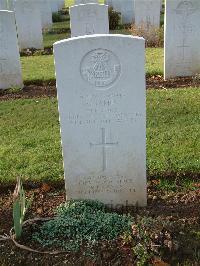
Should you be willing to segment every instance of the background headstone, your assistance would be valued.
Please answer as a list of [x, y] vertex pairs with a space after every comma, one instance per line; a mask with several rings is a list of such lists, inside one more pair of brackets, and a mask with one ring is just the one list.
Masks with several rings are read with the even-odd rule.
[[142, 206], [146, 205], [146, 159], [145, 142], [146, 138], [145, 113], [145, 79], [144, 60], [145, 43], [143, 38], [120, 35], [92, 35], [79, 37], [61, 41], [54, 44], [54, 49], [60, 120], [67, 195], [67, 199], [97, 199], [114, 207], [127, 204], [132, 205], [138, 204]]
[[20, 60], [19, 49], [17, 41], [17, 34], [16, 29], [14, 12], [8, 11], [0, 11], [0, 89], [14, 88], [19, 87], [23, 87], [22, 75], [21, 70]]
[[109, 34], [109, 27], [108, 10], [108, 6], [100, 4], [96, 4], [90, 3], [92, 4], [76, 5], [71, 7], [70, 10], [70, 19], [71, 35], [72, 37], [84, 35], [99, 34]]
[[7, 0], [0, 0], [0, 10], [8, 10]]
[[112, 0], [105, 0], [104, 3], [109, 6], [112, 6]]
[[165, 60], [164, 75], [165, 79], [174, 77], [179, 76], [189, 76], [194, 75], [200, 73], [200, 0], [189, 0], [187, 1], [175, 0], [173, 1], [166, 1], [165, 24]]
[[145, 28], [147, 26], [160, 27], [160, 0], [136, 0], [134, 1], [135, 19], [135, 25], [137, 26], [144, 25]]
[[42, 24], [42, 28], [45, 29], [51, 27], [53, 22], [52, 21], [52, 14], [51, 5], [49, 0], [40, 0], [41, 17]]
[[83, 4], [94, 3], [98, 3], [98, 0], [75, 0], [74, 3], [76, 5]]
[[62, 10], [65, 6], [65, 1], [63, 0], [57, 0], [58, 2], [58, 6], [59, 10]]
[[57, 1], [58, 0], [52, 0], [50, 1], [52, 13], [57, 13], [59, 10], [59, 5]]
[[14, 11], [14, 0], [7, 0], [8, 5], [8, 9], [12, 11]]
[[15, 8], [15, 13], [17, 28], [19, 44], [20, 49], [31, 48], [42, 49], [43, 47], [42, 25], [41, 18], [41, 13], [40, 9], [39, 2], [37, 2], [32, 0], [26, 1], [28, 0], [18, 0], [14, 2]]
[[123, 24], [132, 23], [134, 22], [134, 0], [121, 0], [121, 8], [122, 22]]
[[122, 21], [123, 24], [132, 23], [134, 22], [134, 0], [109, 0], [108, 3], [108, 5], [113, 7], [113, 9], [121, 13]]

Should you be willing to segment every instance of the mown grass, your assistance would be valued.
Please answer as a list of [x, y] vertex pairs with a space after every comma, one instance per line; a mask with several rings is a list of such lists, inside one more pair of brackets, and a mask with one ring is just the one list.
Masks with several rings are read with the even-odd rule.
[[[53, 55], [42, 55], [38, 56], [35, 56], [21, 57], [22, 68], [23, 74], [23, 79], [25, 83], [33, 83], [46, 82], [50, 81], [55, 80], [55, 75], [54, 62]], [[158, 75], [163, 75], [163, 49], [161, 48], [147, 48], [146, 51], [146, 72], [147, 76], [160, 74]]]
[[61, 22], [57, 22], [53, 23], [53, 26], [47, 32], [43, 33], [43, 38], [44, 48], [47, 48], [52, 47], [55, 42], [61, 40], [72, 37], [71, 36], [70, 29], [70, 21], [69, 16], [66, 16], [66, 20]]
[[49, 48], [53, 46], [54, 43], [61, 40], [66, 39], [70, 37], [70, 33], [62, 33], [56, 34], [58, 33], [54, 33], [48, 34], [50, 33], [45, 33], [43, 36], [44, 46], [45, 48]]
[[1, 135], [0, 158], [0, 181], [5, 183], [14, 181], [17, 176], [21, 176], [25, 180], [37, 181], [50, 179], [53, 181], [61, 179], [63, 175], [60, 142], [58, 116], [56, 99], [39, 99], [37, 100], [21, 100], [2, 102], [0, 104], [0, 122], [1, 126], [0, 129]]
[[[0, 182], [5, 183], [13, 183], [16, 177], [20, 176], [27, 181], [57, 181], [63, 179], [62, 159], [61, 152], [57, 103], [56, 98], [42, 98], [38, 99], [11, 100], [0, 103], [0, 133], [1, 137], [0, 154]], [[200, 130], [200, 123], [199, 119], [200, 115], [199, 105], [200, 101], [200, 90], [196, 88], [191, 89], [163, 90], [152, 90], [147, 92], [147, 167], [149, 176], [161, 177], [169, 174], [173, 177], [196, 174], [200, 172], [200, 144], [199, 140]]]
[[181, 174], [200, 173], [200, 112], [199, 106], [200, 102], [200, 88], [193, 89], [165, 90], [150, 91], [149, 90], [147, 100], [147, 159], [148, 171], [150, 175], [159, 175], [162, 173], [167, 173], [169, 174], [174, 173]]
[[45, 82], [53, 80], [55, 80], [55, 72], [53, 56], [51, 55], [40, 55], [42, 56], [37, 56], [21, 57], [22, 69], [23, 75], [23, 79], [25, 83]]

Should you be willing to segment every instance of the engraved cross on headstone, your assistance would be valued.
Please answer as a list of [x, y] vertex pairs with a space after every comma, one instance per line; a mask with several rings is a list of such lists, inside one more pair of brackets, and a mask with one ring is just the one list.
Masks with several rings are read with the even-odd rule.
[[177, 48], [181, 48], [182, 50], [182, 60], [184, 61], [185, 60], [186, 50], [186, 49], [190, 48], [190, 46], [185, 44], [185, 40], [183, 40], [183, 44], [179, 46], [177, 46]]
[[101, 131], [101, 139], [102, 137], [101, 143], [90, 143], [91, 148], [93, 146], [98, 146], [102, 148], [102, 170], [105, 171], [107, 167], [107, 161], [106, 152], [106, 148], [113, 147], [111, 146], [118, 145], [118, 142], [107, 142], [106, 137], [105, 128], [102, 128]]

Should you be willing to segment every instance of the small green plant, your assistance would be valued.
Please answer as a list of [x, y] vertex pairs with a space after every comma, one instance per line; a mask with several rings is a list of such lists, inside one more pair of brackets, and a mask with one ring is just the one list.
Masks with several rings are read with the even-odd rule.
[[119, 25], [120, 27], [121, 18], [121, 14], [113, 9], [113, 7], [109, 7], [108, 13], [109, 15], [109, 24], [110, 30], [113, 30], [118, 29]]
[[53, 220], [44, 223], [33, 235], [33, 240], [39, 243], [43, 246], [54, 247], [61, 248], [68, 251], [79, 251], [83, 243], [90, 251], [98, 245], [99, 241], [111, 241], [116, 239], [125, 232], [131, 232], [131, 228], [132, 218], [125, 216], [120, 215], [116, 213], [111, 213], [106, 210], [104, 204], [97, 201], [86, 200], [82, 200], [76, 201], [73, 200], [61, 205], [56, 211], [57, 215]]
[[154, 218], [144, 216], [144, 217], [137, 216], [136, 221], [135, 219], [135, 224], [132, 224], [132, 233], [127, 235], [123, 235], [123, 244], [131, 247], [132, 253], [138, 266], [143, 265], [149, 265], [150, 261], [156, 256], [161, 256], [164, 250], [171, 250], [175, 243], [171, 233], [172, 231], [173, 223], [167, 222], [169, 221], [164, 221], [158, 217], [153, 219]]
[[22, 233], [22, 227], [24, 219], [25, 214], [30, 205], [32, 201], [32, 197], [28, 200], [26, 199], [25, 194], [20, 178], [18, 178], [15, 190], [13, 194], [13, 212], [14, 228], [16, 239], [18, 239], [21, 237]]

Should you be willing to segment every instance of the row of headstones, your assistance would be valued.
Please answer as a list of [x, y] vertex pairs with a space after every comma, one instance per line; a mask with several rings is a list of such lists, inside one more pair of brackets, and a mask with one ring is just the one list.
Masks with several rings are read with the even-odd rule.
[[[121, 15], [122, 20], [122, 24], [134, 23], [135, 25], [139, 25], [144, 24], [144, 26], [149, 25], [149, 24], [153, 26], [158, 27], [160, 26], [160, 13], [162, 5], [162, 0], [104, 0], [105, 4], [111, 7], [112, 6], [114, 10], [119, 12]], [[75, 5], [91, 3], [98, 3], [98, 0], [75, 0]]]
[[38, 1], [32, 0], [0, 0], [0, 10], [9, 10], [15, 12], [15, 16], [17, 28], [18, 38], [18, 42], [20, 50], [28, 48], [43, 49], [43, 41], [42, 30], [50, 28], [52, 25], [52, 14], [61, 10], [64, 6], [64, 0], [36, 0]]
[[[30, 0], [13, 0], [15, 1], [7, 0], [0, 0], [0, 89], [5, 89], [14, 87], [18, 87], [22, 88], [23, 84], [21, 67], [19, 51], [26, 48], [34, 48], [39, 49], [43, 48], [43, 42], [42, 29], [52, 26], [52, 14], [53, 12], [63, 8], [64, 1], [60, 1], [42, 0], [38, 1]], [[50, 3], [56, 4], [57, 9], [50, 8]]]
[[[62, 142], [67, 199], [86, 199], [99, 200], [114, 208], [136, 206], [134, 205], [145, 206], [147, 202], [146, 189], [146, 127], [145, 84], [145, 42], [144, 38], [123, 35], [105, 34], [92, 34], [61, 41], [54, 44], [54, 50], [58, 99]], [[193, 51], [191, 32], [199, 26], [200, 2], [195, 0], [185, 1], [177, 0], [167, 1], [166, 14], [171, 17], [166, 22], [166, 26], [171, 28], [165, 33], [170, 34], [172, 50], [179, 48], [179, 42], [183, 36], [172, 36], [176, 34], [184, 34], [185, 42], [181, 47], [185, 49], [189, 40]], [[170, 63], [173, 68], [177, 67], [176, 61], [183, 58], [176, 55], [175, 60]], [[197, 50], [199, 56], [200, 46]]]
[[[200, 0], [189, 0], [185, 1], [179, 0], [174, 1], [166, 0], [165, 13], [164, 56], [164, 79], [180, 76], [192, 76], [200, 73], [200, 13]], [[108, 18], [108, 5], [90, 4], [85, 5], [78, 5], [70, 8], [71, 33], [73, 37], [83, 35], [109, 33]], [[160, 13], [159, 8], [160, 4], [160, 0], [135, 0], [135, 21], [137, 21], [138, 25], [151, 25], [157, 27], [160, 22]], [[128, 3], [133, 3], [133, 0], [129, 1], [111, 0], [113, 1], [106, 1], [113, 5], [115, 9], [122, 11], [122, 6], [128, 8]], [[129, 14], [124, 12], [123, 17], [127, 16]], [[91, 2], [93, 0], [87, 0], [87, 2]]]
[[105, 2], [108, 6], [112, 6], [115, 10], [121, 13], [122, 18], [122, 22], [123, 24], [134, 23], [135, 25], [139, 25], [144, 24], [144, 25], [149, 24], [153, 26], [158, 27], [160, 26], [160, 13], [162, 6], [162, 0], [125, 0], [127, 1], [121, 0], [105, 0]]
[[[169, 78], [179, 76], [191, 76], [200, 73], [200, 45], [199, 47], [200, 39], [199, 29], [200, 21], [200, 1], [196, 0], [180, 1], [182, 0], [170, 1], [166, 0], [165, 25], [165, 63], [164, 74], [165, 78]], [[0, 16], [0, 89], [3, 89], [13, 87], [22, 87], [22, 82], [16, 32], [14, 13], [6, 11], [1, 11]], [[81, 30], [88, 30], [83, 34], [94, 33], [108, 33], [108, 19], [107, 8], [105, 16], [101, 12], [99, 17], [99, 11], [94, 12], [95, 15], [89, 15], [93, 13], [83, 11], [84, 6], [80, 5], [77, 9], [80, 12], [73, 12], [80, 15], [74, 15], [74, 27], [86, 27]], [[24, 21], [23, 26], [27, 25], [30, 20], [32, 21], [31, 26], [37, 24], [37, 21], [31, 19], [33, 11], [29, 12]], [[102, 18], [105, 23], [101, 26], [100, 20], [96, 18]], [[88, 19], [87, 26], [83, 23], [84, 19]], [[73, 6], [71, 9], [71, 20], [73, 21], [72, 15]], [[105, 9], [101, 7], [101, 10], [103, 10], [105, 15]], [[93, 23], [93, 19], [97, 19], [95, 23]], [[27, 34], [30, 33], [30, 29], [28, 29]], [[102, 28], [102, 32], [98, 29]], [[76, 34], [72, 34], [72, 36], [76, 36]], [[82, 36], [81, 32], [78, 33]], [[79, 9], [82, 8], [81, 12]]]

